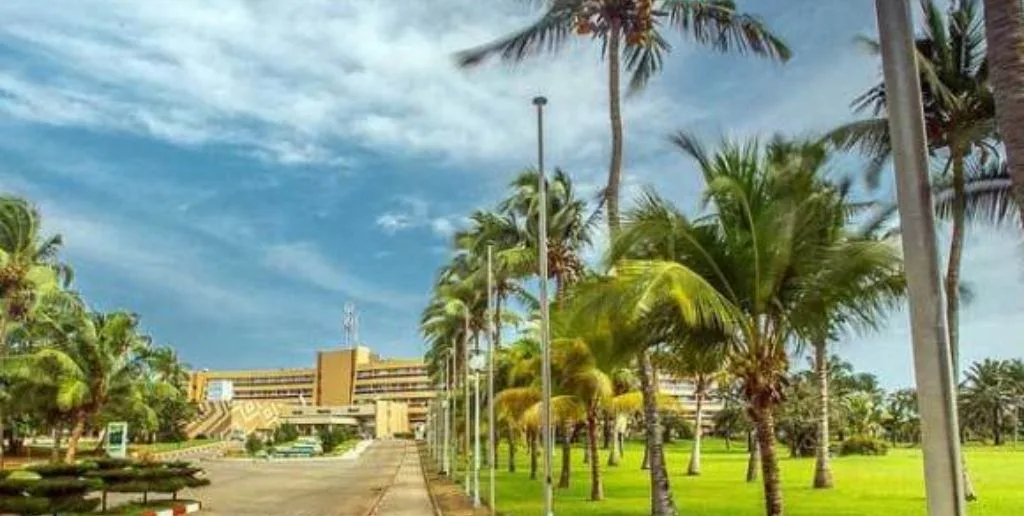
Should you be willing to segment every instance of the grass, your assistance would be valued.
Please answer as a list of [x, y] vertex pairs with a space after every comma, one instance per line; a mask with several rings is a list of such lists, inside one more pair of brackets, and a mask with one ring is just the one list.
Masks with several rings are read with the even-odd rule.
[[325, 456], [338, 456], [342, 455], [352, 449], [360, 441], [356, 440], [348, 440], [340, 443], [330, 452], [325, 454]]
[[[781, 458], [782, 489], [786, 513], [792, 516], [857, 516], [881, 514], [887, 516], [926, 516], [921, 450], [898, 448], [883, 457], [843, 457], [832, 460], [836, 488], [829, 490], [811, 489], [814, 460]], [[689, 456], [690, 442], [678, 442], [667, 446], [667, 462], [674, 499], [681, 514], [700, 514], [706, 516], [753, 516], [763, 514], [762, 484], [744, 482], [747, 457], [742, 443], [727, 452], [721, 440], [705, 440], [701, 477], [687, 477], [685, 471]], [[568, 489], [555, 489], [555, 510], [561, 516], [578, 516], [594, 514], [626, 516], [649, 514], [649, 473], [640, 469], [643, 451], [641, 443], [628, 443], [622, 465], [616, 468], [605, 467], [607, 452], [599, 450], [605, 483], [605, 501], [589, 502], [590, 485], [588, 465], [583, 464], [583, 447], [573, 449], [571, 485]], [[971, 516], [1016, 516], [1024, 502], [1024, 451], [1023, 447], [971, 447], [967, 448], [967, 462], [979, 499], [968, 506]], [[507, 453], [503, 446], [496, 478], [497, 509], [502, 515], [530, 515], [542, 513], [542, 484], [529, 479], [529, 461], [524, 447], [519, 448], [516, 473], [507, 472]], [[485, 468], [481, 473], [481, 493], [485, 498], [488, 491], [488, 474]], [[554, 454], [554, 480], [557, 484], [561, 455], [556, 447]], [[461, 482], [465, 474], [459, 469], [455, 478]], [[780, 446], [779, 453], [786, 456], [787, 450]]]
[[199, 439], [177, 442], [160, 442], [149, 444], [133, 444], [129, 445], [129, 452], [138, 452], [159, 453], [196, 447], [218, 442], [218, 439]]

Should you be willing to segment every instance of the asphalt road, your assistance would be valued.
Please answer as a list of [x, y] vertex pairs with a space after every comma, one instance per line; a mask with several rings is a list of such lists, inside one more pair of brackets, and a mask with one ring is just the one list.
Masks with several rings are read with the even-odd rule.
[[[266, 515], [281, 516], [365, 516], [377, 501], [382, 491], [394, 482], [403, 456], [412, 448], [403, 441], [377, 441], [356, 460], [287, 461], [265, 462], [210, 460], [200, 462], [213, 484], [193, 492], [181, 491], [179, 497], [199, 499], [203, 504], [202, 514], [226, 516]], [[415, 459], [414, 454], [405, 460]]]

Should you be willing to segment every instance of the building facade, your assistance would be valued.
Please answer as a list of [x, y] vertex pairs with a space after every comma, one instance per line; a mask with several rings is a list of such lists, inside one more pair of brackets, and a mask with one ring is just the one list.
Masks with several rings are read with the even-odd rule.
[[[674, 398], [682, 410], [685, 417], [692, 422], [695, 418], [696, 401], [694, 384], [689, 380], [677, 378], [670, 375], [658, 373], [658, 385], [660, 393]], [[724, 407], [722, 401], [713, 396], [709, 396], [702, 402], [702, 427], [707, 429], [713, 426], [713, 416]]]
[[295, 405], [342, 407], [385, 401], [406, 404], [409, 428], [425, 422], [428, 402], [437, 395], [427, 375], [426, 366], [422, 360], [406, 359], [383, 359], [365, 347], [317, 351], [314, 367], [304, 368], [229, 371], [200, 370], [190, 373], [188, 392], [190, 401], [207, 401], [209, 397], [230, 389], [234, 401], [261, 401]]

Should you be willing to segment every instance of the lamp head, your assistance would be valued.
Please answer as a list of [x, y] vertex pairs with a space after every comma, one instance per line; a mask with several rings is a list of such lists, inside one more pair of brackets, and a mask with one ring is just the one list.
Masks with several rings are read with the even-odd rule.
[[542, 96], [538, 96], [533, 98], [533, 104], [537, 106], [541, 106], [546, 105], [547, 101], [546, 97]]

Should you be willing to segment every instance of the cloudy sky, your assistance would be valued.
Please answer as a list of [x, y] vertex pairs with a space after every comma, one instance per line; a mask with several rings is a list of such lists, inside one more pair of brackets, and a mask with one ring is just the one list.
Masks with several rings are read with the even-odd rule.
[[[82, 291], [100, 309], [127, 308], [138, 312], [157, 341], [174, 345], [196, 367], [276, 367], [312, 364], [314, 350], [340, 344], [342, 306], [351, 301], [360, 308], [362, 340], [385, 354], [415, 356], [423, 352], [415, 325], [436, 268], [444, 261], [447, 238], [471, 210], [493, 204], [514, 172], [532, 163], [534, 139], [531, 96], [548, 95], [549, 162], [566, 167], [589, 196], [605, 175], [608, 148], [605, 81], [596, 46], [583, 39], [557, 58], [463, 72], [453, 67], [451, 53], [501, 35], [536, 15], [520, 3], [467, 0], [341, 2], [334, 0], [243, 0], [151, 2], [132, 0], [3, 0], [0, 13], [0, 188], [30, 197], [43, 210], [48, 230], [62, 233]], [[693, 169], [664, 143], [668, 132], [683, 128], [711, 138], [771, 133], [813, 134], [850, 118], [849, 100], [877, 79], [878, 64], [851, 43], [856, 34], [874, 32], [873, 5], [869, 1], [766, 0], [746, 3], [789, 41], [796, 57], [786, 66], [712, 54], [678, 39], [662, 75], [644, 92], [625, 101], [627, 198], [650, 184], [690, 208], [699, 184]], [[964, 358], [1021, 355], [1024, 331], [1023, 249], [1014, 233], [972, 228], [964, 274], [976, 296], [964, 314]], [[893, 386], [912, 382], [906, 312], [894, 314], [885, 334], [844, 338], [840, 352]]]

